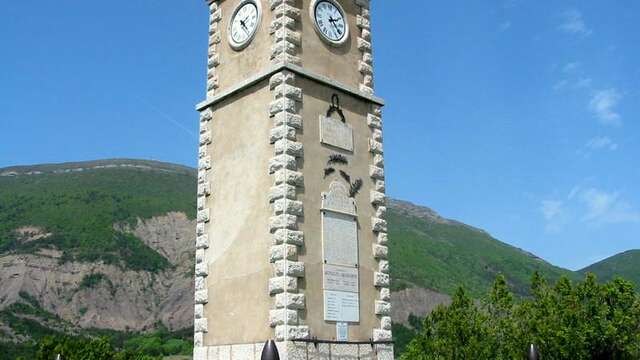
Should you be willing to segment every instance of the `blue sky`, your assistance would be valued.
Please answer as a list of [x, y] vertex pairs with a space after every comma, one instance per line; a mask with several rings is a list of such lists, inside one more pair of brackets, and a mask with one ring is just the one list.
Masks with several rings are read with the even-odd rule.
[[[373, 0], [373, 26], [377, 93], [386, 99], [385, 127], [389, 191], [391, 196], [430, 206], [444, 215], [485, 229], [498, 238], [534, 253], [558, 265], [575, 269], [630, 248], [640, 248], [640, 45], [640, 1], [457, 1]], [[97, 2], [63, 0], [55, 2], [23, 0], [4, 3], [0, 28], [0, 166], [119, 157], [146, 158], [195, 165], [197, 118], [193, 105], [204, 98], [207, 13], [202, 1], [136, 0]]]

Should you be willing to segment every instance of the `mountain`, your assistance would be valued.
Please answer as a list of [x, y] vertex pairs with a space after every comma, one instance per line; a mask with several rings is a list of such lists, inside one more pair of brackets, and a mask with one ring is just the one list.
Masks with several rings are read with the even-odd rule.
[[[0, 336], [0, 355], [21, 347], [28, 352], [32, 343], [49, 334], [106, 335], [123, 343], [142, 343], [134, 337], [159, 327], [188, 343], [192, 319], [193, 267], [195, 231], [196, 170], [185, 166], [142, 160], [116, 159], [74, 163], [22, 166], [0, 169]], [[410, 337], [411, 318], [425, 315], [438, 305], [447, 303], [456, 287], [463, 284], [477, 299], [486, 294], [497, 274], [504, 274], [516, 294], [526, 296], [531, 273], [538, 271], [552, 281], [563, 275], [575, 278], [583, 275], [556, 267], [531, 254], [497, 240], [484, 231], [440, 216], [433, 210], [402, 201], [390, 200], [388, 213], [393, 284], [394, 318], [398, 336]], [[626, 266], [626, 277], [638, 276], [638, 272]], [[609, 267], [611, 273], [619, 267]]]
[[426, 288], [450, 295], [462, 284], [473, 296], [482, 297], [493, 283], [498, 274], [504, 274], [515, 293], [521, 295], [527, 295], [532, 274], [537, 271], [550, 280], [555, 280], [564, 275], [574, 279], [576, 275], [570, 271], [554, 266], [531, 254], [497, 240], [484, 231], [472, 227], [459, 222], [445, 219], [430, 209], [417, 206], [407, 202], [391, 200], [388, 218], [391, 243], [390, 253], [395, 289], [410, 287]]
[[[133, 160], [108, 160], [91, 162], [5, 168], [0, 170], [0, 358], [12, 359], [18, 355], [33, 359], [33, 343], [48, 335], [64, 334], [79, 335], [106, 335], [121, 346], [127, 340], [134, 346], [148, 344], [160, 349], [163, 340], [170, 348], [167, 353], [190, 353], [191, 336], [193, 279], [195, 226], [195, 170], [170, 164]], [[163, 334], [146, 338], [138, 332], [161, 329]]]
[[633, 282], [638, 286], [640, 286], [640, 250], [631, 250], [608, 258], [585, 268], [579, 271], [582, 274], [593, 273], [602, 281], [610, 281], [617, 277], [621, 277], [625, 279]]

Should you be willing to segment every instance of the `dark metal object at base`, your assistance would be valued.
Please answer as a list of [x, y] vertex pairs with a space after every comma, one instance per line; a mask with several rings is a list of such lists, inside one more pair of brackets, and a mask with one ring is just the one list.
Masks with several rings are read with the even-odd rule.
[[531, 344], [530, 346], [528, 358], [530, 360], [539, 360], [540, 358], [539, 352], [537, 348], [534, 344]]
[[275, 343], [273, 340], [270, 340], [265, 343], [262, 353], [261, 358], [261, 360], [280, 360], [279, 353], [279, 352]]
[[368, 341], [344, 341], [326, 340], [322, 340], [315, 338], [309, 339], [294, 339], [290, 341], [294, 342], [313, 343], [317, 348], [318, 344], [330, 344], [353, 345], [370, 345], [373, 347], [376, 345], [392, 345], [396, 342], [392, 341], [374, 341], [371, 339]]

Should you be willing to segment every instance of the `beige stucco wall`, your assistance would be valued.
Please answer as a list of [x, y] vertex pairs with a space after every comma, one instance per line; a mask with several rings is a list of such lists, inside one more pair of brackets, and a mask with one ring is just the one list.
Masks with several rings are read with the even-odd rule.
[[222, 21], [220, 22], [221, 38], [222, 42], [219, 45], [220, 63], [217, 68], [219, 76], [219, 88], [218, 92], [223, 92], [233, 86], [269, 67], [271, 63], [270, 59], [271, 49], [273, 41], [271, 36], [269, 30], [273, 15], [268, 0], [260, 0], [262, 7], [262, 19], [260, 25], [252, 42], [244, 49], [240, 51], [234, 50], [229, 44], [228, 37], [229, 35], [228, 28], [233, 12], [239, 3], [239, 0], [227, 0], [220, 3], [220, 9], [222, 13]]
[[338, 47], [333, 47], [324, 42], [316, 32], [311, 18], [310, 11], [311, 0], [298, 0], [302, 5], [302, 44], [301, 55], [303, 67], [308, 70], [328, 77], [344, 84], [353, 89], [358, 89], [362, 76], [358, 70], [358, 62], [361, 58], [362, 54], [357, 47], [357, 39], [359, 30], [356, 24], [356, 14], [360, 13], [360, 7], [356, 5], [354, 0], [343, 0], [339, 1], [347, 14], [347, 18], [350, 32], [349, 38], [345, 44]]
[[370, 104], [339, 92], [340, 100], [347, 121], [354, 129], [354, 152], [343, 151], [320, 143], [319, 124], [319, 115], [326, 114], [332, 94], [336, 92], [327, 87], [299, 77], [296, 86], [301, 87], [304, 93], [302, 116], [304, 120], [304, 133], [301, 139], [305, 149], [305, 154], [303, 170], [305, 175], [305, 192], [302, 197], [305, 208], [304, 222], [300, 226], [305, 233], [305, 251], [300, 260], [306, 264], [306, 275], [303, 289], [307, 299], [307, 316], [306, 321], [311, 330], [311, 335], [323, 339], [334, 339], [336, 335], [335, 323], [324, 322], [322, 234], [321, 223], [321, 193], [328, 191], [329, 184], [335, 180], [342, 181], [339, 174], [330, 175], [325, 180], [323, 172], [330, 154], [339, 153], [345, 155], [349, 160], [349, 166], [335, 166], [347, 171], [353, 179], [362, 178], [365, 185], [355, 199], [358, 209], [360, 274], [360, 324], [350, 326], [350, 341], [366, 341], [371, 338], [373, 329], [378, 327], [378, 321], [374, 313], [374, 302], [377, 297], [377, 291], [373, 285], [373, 273], [377, 268], [377, 261], [373, 258], [372, 249], [374, 234], [371, 229], [371, 219], [374, 215], [374, 210], [370, 203], [370, 192], [373, 188], [373, 183], [369, 176], [369, 168], [372, 156], [368, 150], [368, 140], [371, 132], [367, 125], [366, 117]]
[[[357, 39], [359, 31], [356, 22], [356, 14], [360, 13], [360, 9], [353, 0], [339, 1], [346, 13], [350, 31], [349, 38], [345, 44], [339, 47], [333, 47], [324, 42], [315, 31], [310, 13], [311, 0], [296, 0], [296, 7], [301, 8], [301, 17], [296, 30], [302, 33], [302, 45], [297, 56], [301, 58], [303, 67], [309, 70], [336, 80], [354, 89], [358, 89], [362, 76], [358, 71], [358, 63], [362, 56], [357, 47]], [[220, 24], [221, 37], [222, 41], [219, 45], [220, 63], [217, 68], [219, 76], [219, 92], [226, 90], [253, 75], [268, 68], [271, 64], [270, 58], [273, 41], [273, 36], [268, 32], [273, 16], [268, 0], [261, 0], [263, 16], [260, 25], [255, 37], [248, 47], [241, 51], [233, 50], [228, 42], [228, 28], [231, 16], [239, 1], [235, 0], [227, 0], [220, 3], [223, 18]]]
[[213, 166], [209, 176], [212, 186], [212, 193], [209, 200], [212, 219], [208, 228], [210, 247], [206, 257], [209, 267], [208, 285], [209, 303], [204, 307], [210, 330], [205, 337], [205, 345], [215, 345], [259, 342], [272, 337], [272, 331], [267, 322], [272, 301], [268, 291], [268, 282], [272, 272], [268, 257], [271, 241], [268, 224], [271, 210], [267, 200], [267, 194], [273, 182], [267, 171], [269, 160], [273, 155], [273, 149], [269, 142], [269, 133], [273, 125], [268, 116], [267, 105], [272, 97], [266, 81], [214, 106], [212, 126], [213, 140], [210, 149]]

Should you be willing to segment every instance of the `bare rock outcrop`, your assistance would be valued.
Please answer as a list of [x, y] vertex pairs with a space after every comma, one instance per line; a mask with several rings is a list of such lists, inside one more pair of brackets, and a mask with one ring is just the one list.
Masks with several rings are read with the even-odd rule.
[[[131, 232], [170, 261], [174, 267], [156, 274], [143, 271], [124, 270], [117, 266], [100, 263], [59, 262], [60, 253], [54, 250], [46, 250], [30, 255], [7, 255], [0, 257], [0, 310], [21, 300], [21, 293], [30, 295], [46, 310], [77, 326], [84, 328], [101, 328], [117, 330], [144, 330], [152, 328], [159, 320], [172, 330], [182, 329], [191, 326], [193, 310], [193, 261], [192, 250], [195, 239], [195, 222], [182, 213], [170, 213], [166, 215], [138, 221], [134, 227], [115, 226], [121, 230]], [[83, 278], [91, 274], [102, 274], [104, 279], [90, 288], [80, 286]]]
[[451, 297], [428, 289], [418, 288], [408, 288], [392, 294], [392, 317], [393, 321], [409, 327], [408, 319], [411, 314], [420, 317], [425, 317], [435, 309], [438, 305], [449, 305], [451, 302]]

